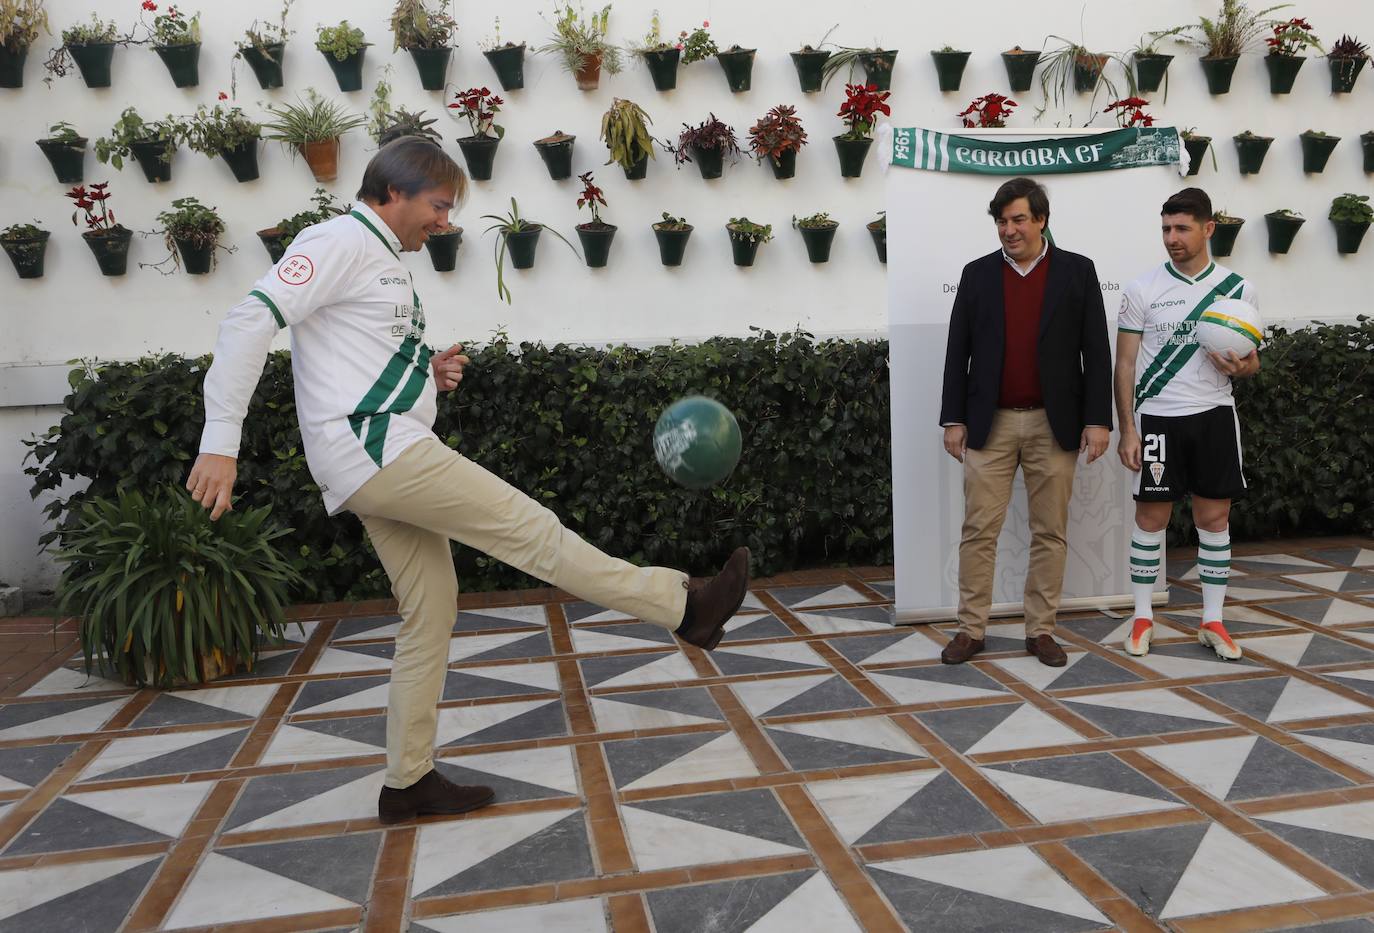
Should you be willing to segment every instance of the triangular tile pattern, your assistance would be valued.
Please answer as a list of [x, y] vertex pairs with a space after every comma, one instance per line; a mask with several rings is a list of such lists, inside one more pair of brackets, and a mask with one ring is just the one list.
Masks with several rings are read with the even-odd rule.
[[737, 879], [650, 892], [645, 896], [657, 933], [696, 933], [706, 929], [718, 933], [759, 933], [808, 929], [839, 933], [859, 933], [860, 927], [823, 873], [814, 870], [788, 874]]
[[766, 732], [776, 747], [796, 770], [809, 770], [914, 760], [926, 757], [925, 750], [887, 717], [869, 717], [780, 724], [767, 727]]
[[598, 899], [585, 899], [499, 909], [449, 917], [428, 918], [422, 922], [411, 922], [411, 929], [417, 933], [513, 933], [514, 931], [537, 930], [553, 933], [612, 933], [606, 918], [604, 903]]
[[35, 786], [46, 778], [81, 746], [77, 744], [55, 744], [38, 746], [22, 746], [0, 750], [0, 790], [21, 790]]
[[1087, 819], [1099, 819], [1173, 809], [1184, 805], [1177, 798], [1148, 778], [1106, 753], [1021, 761], [983, 767], [981, 772], [1039, 822], [1048, 823]]
[[127, 701], [127, 697], [110, 698], [57, 699], [0, 706], [0, 741], [41, 738], [97, 732]]
[[1200, 705], [1163, 688], [1130, 692], [1126, 694], [1112, 693], [1067, 697], [1062, 700], [1066, 706], [1115, 736], [1121, 737], [1162, 734], [1172, 732], [1200, 730], [1220, 725], [1231, 725], [1230, 721]]
[[587, 602], [570, 602], [562, 604], [565, 618], [570, 625], [583, 625], [611, 621], [622, 621], [633, 620], [633, 616]]
[[605, 751], [615, 786], [621, 790], [635, 790], [726, 779], [754, 777], [759, 774], [751, 756], [732, 732], [719, 733], [698, 733], [612, 742], [605, 745]]
[[1089, 740], [1055, 719], [1027, 703], [917, 713], [917, 717], [957, 751], [971, 755], [977, 754], [1078, 744]]
[[213, 782], [193, 782], [71, 794], [57, 799], [16, 837], [5, 850], [6, 855], [37, 854], [147, 842], [161, 842], [179, 837], [213, 788]]
[[1358, 571], [1328, 571], [1321, 573], [1287, 574], [1285, 578], [1294, 582], [1334, 592], [1355, 594], [1374, 592], [1374, 573]]
[[420, 828], [411, 888], [413, 897], [434, 897], [557, 882], [595, 875], [590, 849], [585, 815], [579, 810], [558, 810], [425, 825]]
[[1367, 568], [1374, 567], [1374, 549], [1368, 548], [1336, 548], [1332, 549], [1320, 549], [1312, 552], [1312, 556], [1331, 563], [1353, 568]]
[[722, 644], [728, 644], [756, 640], [786, 638], [791, 637], [795, 634], [787, 624], [771, 613], [742, 613], [736, 615], [726, 623]]
[[143, 728], [200, 724], [213, 724], [257, 718], [280, 688], [275, 684], [239, 687], [218, 687], [161, 693], [132, 723], [132, 728]]
[[1320, 634], [1308, 632], [1245, 640], [1245, 648], [1284, 664], [1302, 668], [1358, 662], [1374, 662], [1374, 646], [1366, 648]]
[[1374, 724], [1357, 725], [1308, 730], [1293, 733], [1298, 739], [1374, 776]]
[[751, 790], [648, 801], [621, 807], [621, 813], [633, 857], [641, 871], [795, 854], [806, 851], [805, 844], [787, 815], [769, 790]]
[[503, 608], [492, 608], [477, 610], [467, 610], [458, 612], [454, 627], [454, 633], [466, 633], [487, 631], [497, 629], [524, 628], [543, 628], [547, 626], [547, 615], [543, 606], [518, 606]]
[[1034, 656], [1010, 659], [998, 659], [990, 662], [1040, 691], [1121, 684], [1139, 682], [1142, 678], [1091, 653], [1073, 652], [1068, 654], [1066, 665], [1058, 668], [1047, 666]]
[[336, 626], [329, 641], [336, 643], [343, 643], [395, 637], [402, 624], [401, 616], [394, 614], [348, 618], [342, 619]]
[[756, 716], [783, 716], [863, 708], [869, 705], [863, 695], [838, 674], [816, 674], [737, 683], [731, 688], [744, 707]]
[[1374, 606], [1353, 600], [1333, 597], [1288, 601], [1274, 606], [1276, 610], [1314, 624], [1329, 627], [1367, 623], [1374, 623]]
[[662, 646], [675, 646], [676, 642], [672, 633], [662, 627], [645, 622], [631, 622], [593, 627], [575, 627], [572, 631], [573, 648], [576, 653], [590, 653]]
[[681, 688], [682, 689], [636, 691], [619, 693], [606, 697], [593, 697], [591, 701], [593, 713], [599, 732], [616, 732], [719, 723], [724, 721], [724, 716], [706, 688]]
[[521, 631], [510, 633], [497, 633], [457, 636], [450, 640], [449, 659], [450, 663], [507, 660], [519, 660], [552, 656], [553, 652], [547, 631], [538, 631], [532, 634]]
[[1294, 677], [1278, 677], [1227, 683], [1198, 685], [1197, 690], [1266, 723], [1275, 723], [1374, 712], [1374, 704], [1361, 703]]
[[1285, 582], [1277, 578], [1261, 578], [1255, 577], [1230, 581], [1227, 589], [1226, 604], [1277, 599], [1293, 596], [1311, 595], [1311, 591]]
[[[1263, 611], [1265, 607], [1261, 605], [1246, 605], [1227, 608], [1224, 614], [1224, 624], [1228, 633], [1233, 636], [1295, 628], [1292, 623]], [[1182, 609], [1164, 613], [1165, 618], [1190, 629], [1195, 634], [1202, 621], [1202, 608], [1195, 609]], [[1155, 636], [1175, 635], [1164, 628], [1156, 628]], [[1275, 604], [1275, 610], [1284, 611], [1282, 607], [1289, 604]]]
[[845, 841], [852, 846], [999, 830], [1002, 823], [954, 778], [942, 770], [930, 770], [811, 783], [807, 790]]
[[28, 697], [65, 695], [134, 693], [134, 688], [117, 681], [101, 677], [94, 673], [90, 675], [70, 667], [60, 667], [44, 677], [37, 683], [23, 692], [21, 696]]
[[829, 607], [871, 603], [871, 599], [847, 585], [822, 585], [820, 586], [793, 586], [769, 589], [767, 592], [787, 608], [794, 611], [810, 610]]
[[1351, 786], [1350, 782], [1301, 756], [1262, 737], [1241, 736], [1171, 745], [1141, 748], [1143, 753], [1189, 782], [1221, 800], [1236, 801], [1337, 789]]
[[1306, 569], [1324, 569], [1325, 565], [1305, 558], [1285, 553], [1238, 555], [1233, 554], [1231, 561], [1233, 573], [1238, 566], [1243, 570], [1249, 570], [1254, 573], [1271, 574], [1279, 574], [1285, 571], [1300, 571]]
[[1333, 683], [1359, 692], [1374, 699], [1374, 667], [1362, 669], [1332, 672], [1325, 673], [1323, 677]]
[[890, 630], [894, 624], [890, 608], [883, 606], [867, 606], [857, 608], [828, 610], [823, 612], [817, 611], [797, 611], [796, 616], [810, 633], [827, 635]]
[[601, 657], [580, 661], [585, 686], [604, 689], [618, 687], [641, 686], [697, 680], [700, 676], [689, 660], [680, 652], [675, 651], [670, 653], [646, 653]]
[[1009, 698], [1010, 694], [1006, 687], [984, 674], [972, 665], [924, 665], [908, 668], [894, 668], [868, 672], [868, 678], [898, 704], [938, 703], [977, 698]]
[[248, 734], [249, 729], [230, 727], [191, 732], [167, 733], [113, 740], [87, 767], [81, 775], [82, 780], [110, 780], [171, 774], [217, 770], [226, 766]]
[[930, 638], [922, 631], [910, 633], [903, 630], [897, 633], [833, 638], [826, 640], [828, 644], [848, 660], [856, 664], [868, 665], [935, 660], [939, 658], [942, 650], [943, 640], [937, 641]]
[[6, 933], [27, 933], [31, 931], [81, 930], [85, 933], [113, 933], [123, 927], [126, 916], [161, 863], [161, 856], [136, 856], [30, 868], [0, 873], [0, 929]]
[[828, 668], [823, 659], [810, 646], [800, 643], [774, 643], [770, 644], [744, 645], [717, 648], [710, 656], [717, 669], [726, 676], [797, 671], [818, 668]]
[[1362, 801], [1331, 806], [1266, 813], [1257, 818], [1261, 823], [1323, 863], [1339, 871], [1365, 888], [1374, 887], [1374, 802]]
[[[1194, 638], [1184, 642], [1152, 646], [1148, 655], [1141, 657], [1128, 657], [1123, 648], [1118, 647], [1119, 657], [1144, 666], [1169, 679], [1176, 680], [1227, 675], [1261, 669], [1261, 665], [1253, 659], [1244, 657], [1237, 660], [1221, 660], [1212, 649], [1198, 643]], [[1248, 650], [1261, 639], [1246, 639], [1238, 642], [1244, 652]]]

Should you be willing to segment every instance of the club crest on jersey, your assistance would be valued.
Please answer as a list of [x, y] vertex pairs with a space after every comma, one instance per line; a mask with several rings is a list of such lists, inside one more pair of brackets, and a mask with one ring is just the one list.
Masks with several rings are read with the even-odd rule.
[[312, 279], [315, 271], [312, 261], [306, 256], [302, 254], [295, 254], [284, 259], [278, 264], [277, 273], [278, 278], [286, 284], [295, 286], [304, 285]]
[[1156, 461], [1149, 464], [1150, 473], [1157, 487], [1160, 483], [1166, 467], [1164, 464]]

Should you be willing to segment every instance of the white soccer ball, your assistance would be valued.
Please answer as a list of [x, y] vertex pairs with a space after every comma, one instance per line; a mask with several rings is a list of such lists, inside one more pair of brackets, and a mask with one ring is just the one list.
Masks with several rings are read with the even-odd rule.
[[1263, 322], [1256, 307], [1240, 299], [1224, 298], [1215, 301], [1206, 308], [1198, 320], [1195, 331], [1197, 341], [1203, 349], [1224, 356], [1228, 350], [1233, 351], [1238, 358], [1243, 358], [1259, 348], [1263, 341]]

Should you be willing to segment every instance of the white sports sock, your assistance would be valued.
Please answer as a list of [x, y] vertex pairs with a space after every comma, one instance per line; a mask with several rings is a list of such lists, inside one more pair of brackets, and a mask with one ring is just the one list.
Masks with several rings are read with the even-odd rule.
[[1134, 618], [1153, 619], [1152, 594], [1162, 566], [1163, 543], [1166, 535], [1165, 529], [1155, 532], [1145, 531], [1136, 524], [1131, 535], [1130, 566], [1132, 589], [1135, 601]]
[[1199, 528], [1198, 568], [1203, 597], [1203, 623], [1222, 621], [1222, 610], [1230, 571], [1231, 547], [1228, 527], [1222, 531], [1210, 532]]

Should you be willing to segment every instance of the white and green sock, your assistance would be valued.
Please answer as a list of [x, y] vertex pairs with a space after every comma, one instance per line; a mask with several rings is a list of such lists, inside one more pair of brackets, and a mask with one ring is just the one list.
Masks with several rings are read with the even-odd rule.
[[1203, 597], [1203, 623], [1222, 621], [1222, 610], [1230, 572], [1231, 546], [1228, 528], [1215, 532], [1198, 529], [1199, 545], [1197, 564]]
[[1135, 603], [1134, 618], [1153, 619], [1152, 596], [1162, 565], [1163, 544], [1166, 533], [1164, 529], [1156, 532], [1145, 531], [1136, 524], [1131, 535], [1130, 564], [1131, 585]]

